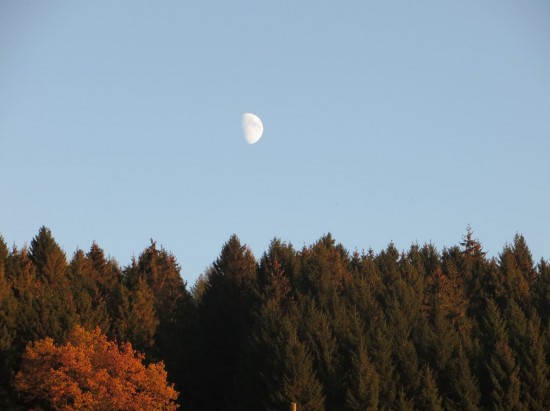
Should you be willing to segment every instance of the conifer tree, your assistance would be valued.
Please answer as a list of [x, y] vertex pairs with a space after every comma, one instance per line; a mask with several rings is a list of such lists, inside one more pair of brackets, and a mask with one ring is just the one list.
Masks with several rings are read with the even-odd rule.
[[445, 398], [445, 408], [451, 410], [463, 410], [472, 411], [479, 410], [480, 396], [479, 385], [478, 381], [472, 371], [464, 349], [461, 345], [455, 355], [451, 360], [447, 370], [448, 380], [448, 386], [447, 395]]
[[351, 274], [348, 268], [349, 262], [348, 256], [346, 251], [342, 245], [336, 243], [330, 234], [324, 236], [305, 252], [302, 252], [302, 261], [301, 265], [303, 276], [303, 293], [311, 296], [315, 299], [317, 304], [324, 310], [325, 308], [333, 314], [339, 309], [339, 294], [347, 284], [351, 283]]
[[514, 354], [508, 342], [508, 334], [505, 322], [501, 315], [498, 307], [492, 300], [488, 300], [483, 326], [484, 330], [484, 339], [486, 355], [486, 369], [489, 385], [484, 399], [485, 405], [495, 409], [522, 409], [524, 406], [521, 402], [520, 398], [521, 386], [519, 378], [519, 371]]
[[279, 263], [281, 243], [273, 241], [268, 252], [264, 254], [260, 262], [258, 298], [261, 303], [260, 307], [253, 312], [253, 322], [251, 330], [241, 348], [236, 375], [235, 409], [276, 409], [278, 405], [277, 401], [270, 399], [270, 392], [279, 387], [282, 379], [282, 363], [284, 359], [283, 353], [286, 341], [281, 338], [280, 330], [287, 324], [298, 324], [299, 314], [291, 287], [291, 284], [283, 266]]
[[506, 299], [514, 299], [524, 309], [529, 309], [531, 300], [531, 284], [534, 280], [534, 270], [530, 252], [525, 243], [524, 238], [516, 234], [513, 246], [505, 246], [503, 251], [500, 255], [500, 260], [499, 264], [502, 274], [502, 281], [506, 289]]
[[235, 234], [224, 245], [220, 254], [207, 275], [208, 285], [203, 296], [198, 310], [201, 340], [201, 357], [202, 367], [200, 379], [203, 385], [203, 409], [230, 409], [235, 402], [233, 380], [238, 368], [239, 353], [242, 346], [247, 339], [253, 323], [253, 314], [256, 297], [258, 292], [255, 260], [248, 248], [242, 245]]
[[65, 254], [54, 238], [49, 229], [43, 226], [36, 237], [31, 242], [28, 257], [35, 269], [37, 279], [40, 283], [35, 289], [38, 299], [34, 302], [39, 316], [39, 333], [41, 337], [49, 336], [60, 342], [76, 322], [77, 316], [73, 298], [67, 273], [68, 266]]
[[16, 336], [16, 320], [18, 308], [11, 284], [8, 280], [5, 269], [7, 264], [9, 253], [8, 247], [4, 241], [2, 236], [0, 236], [0, 409], [8, 409], [10, 401], [10, 383], [11, 373], [15, 365], [16, 355], [14, 343]]
[[365, 340], [362, 333], [359, 333], [357, 343], [355, 348], [351, 353], [351, 361], [350, 366], [346, 374], [346, 384], [347, 388], [345, 405], [349, 410], [375, 410], [379, 409], [379, 378], [374, 367], [371, 363], [369, 358]]
[[30, 243], [29, 257], [34, 266], [39, 277], [51, 285], [54, 285], [65, 278], [65, 271], [67, 268], [67, 262], [65, 254], [55, 240], [50, 230], [46, 227], [42, 226], [37, 234]]
[[132, 289], [128, 289], [125, 285], [121, 284], [117, 287], [118, 312], [117, 312], [111, 333], [119, 342], [131, 342], [135, 348], [151, 357], [150, 353], [155, 342], [154, 338], [159, 323], [154, 306], [154, 297], [152, 291], [144, 280], [139, 279], [137, 284], [132, 284]]
[[105, 300], [114, 298], [114, 291], [106, 295], [100, 291], [91, 273], [93, 269], [91, 263], [82, 250], [77, 250], [74, 255], [70, 263], [69, 272], [70, 285], [80, 325], [87, 329], [94, 329], [97, 325], [104, 332], [108, 332], [111, 326], [111, 317]]
[[6, 279], [5, 270], [5, 266], [7, 262], [9, 251], [7, 244], [6, 244], [2, 235], [0, 235], [0, 281], [2, 281]]
[[340, 363], [340, 352], [343, 335], [335, 336], [336, 331], [333, 328], [336, 322], [330, 318], [328, 314], [320, 309], [316, 304], [314, 298], [303, 297], [300, 302], [302, 306], [302, 313], [301, 320], [296, 324], [301, 327], [303, 339], [311, 355], [316, 374], [321, 384], [323, 385], [327, 408], [337, 410], [339, 406], [344, 403], [345, 395], [345, 390], [342, 385], [343, 364]]
[[541, 320], [541, 325], [543, 329], [550, 325], [550, 264], [542, 258], [537, 267], [538, 274], [535, 281], [533, 295], [533, 302], [536, 309]]
[[418, 409], [429, 411], [443, 411], [443, 402], [438, 390], [437, 386], [436, 381], [431, 370], [428, 365], [424, 370], [422, 378], [421, 388], [418, 397], [417, 402], [416, 400]]
[[550, 368], [545, 360], [544, 348], [540, 333], [540, 322], [535, 312], [530, 320], [528, 320], [519, 304], [514, 299], [510, 298], [506, 312], [506, 321], [509, 331], [509, 343], [518, 364], [519, 374], [519, 378], [521, 382], [521, 397], [522, 403], [526, 404], [529, 409], [546, 409], [543, 404], [548, 403], [550, 390]]
[[186, 289], [186, 283], [181, 276], [181, 268], [173, 254], [160, 247], [151, 239], [151, 245], [144, 250], [140, 255], [136, 263], [127, 269], [124, 275], [126, 283], [133, 294], [133, 299], [147, 299], [148, 288], [152, 293], [150, 299], [154, 306], [154, 317], [149, 315], [151, 328], [156, 321], [156, 331], [154, 335], [154, 345], [146, 351], [152, 359], [163, 359], [170, 377], [175, 382], [177, 387], [186, 388], [193, 376], [189, 370], [190, 364], [197, 356], [192, 345], [192, 340], [195, 333], [195, 309], [190, 292]]

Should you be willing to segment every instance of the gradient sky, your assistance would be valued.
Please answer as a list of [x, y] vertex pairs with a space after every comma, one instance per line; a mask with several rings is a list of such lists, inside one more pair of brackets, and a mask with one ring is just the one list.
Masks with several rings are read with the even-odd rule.
[[[469, 224], [489, 255], [496, 256], [517, 232], [524, 235], [535, 259], [550, 258], [550, 3], [546, 1], [261, 1], [0, 1], [0, 233], [11, 246], [27, 244], [45, 224], [70, 258], [77, 247], [87, 251], [94, 240], [123, 266], [148, 246], [151, 238], [176, 256], [190, 285], [215, 259], [233, 232], [260, 257], [275, 236], [300, 248], [329, 232], [349, 250], [382, 250], [392, 241], [402, 251], [414, 243], [434, 243], [438, 249], [459, 244]], [[259, 143], [247, 145], [241, 132], [242, 113], [252, 112], [263, 118], [264, 134]]]

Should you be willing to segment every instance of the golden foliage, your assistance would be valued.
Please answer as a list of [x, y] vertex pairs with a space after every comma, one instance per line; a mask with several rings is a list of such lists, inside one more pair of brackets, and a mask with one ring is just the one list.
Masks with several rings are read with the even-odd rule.
[[119, 345], [107, 339], [98, 328], [90, 332], [77, 325], [70, 333], [67, 343], [57, 346], [50, 337], [28, 345], [22, 359], [21, 370], [15, 377], [15, 388], [24, 395], [27, 400], [43, 403], [55, 410], [174, 410], [179, 406], [174, 402], [179, 394], [168, 381], [163, 362], [143, 365], [144, 356], [133, 349], [130, 343]]

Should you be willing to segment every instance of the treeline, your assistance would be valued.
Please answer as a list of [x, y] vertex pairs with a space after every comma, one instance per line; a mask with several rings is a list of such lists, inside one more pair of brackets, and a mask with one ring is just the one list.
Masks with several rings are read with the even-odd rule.
[[175, 256], [153, 243], [126, 267], [119, 267], [95, 242], [87, 252], [78, 250], [69, 261], [49, 230], [43, 226], [28, 248], [10, 248], [0, 237], [0, 409], [24, 409], [24, 405], [12, 385], [26, 344], [49, 336], [61, 344], [76, 323], [89, 330], [98, 326], [111, 340], [130, 343], [150, 361], [164, 360], [170, 381], [176, 384], [183, 410], [285, 410], [293, 400], [300, 410], [399, 410], [550, 409], [550, 265], [543, 260], [535, 264], [524, 238], [518, 234], [497, 258], [487, 258], [481, 246], [469, 230], [459, 245], [439, 251], [432, 245], [413, 245], [407, 252], [400, 252], [391, 244], [382, 252], [351, 253], [328, 235], [302, 250], [276, 239], [258, 261], [235, 235], [223, 246], [219, 257], [190, 290], [182, 278]]

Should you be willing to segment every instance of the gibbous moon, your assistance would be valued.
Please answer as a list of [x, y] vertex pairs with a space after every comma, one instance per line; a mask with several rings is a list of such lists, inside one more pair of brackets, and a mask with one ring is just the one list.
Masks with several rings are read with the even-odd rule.
[[263, 123], [259, 117], [251, 113], [244, 113], [242, 119], [242, 125], [245, 138], [248, 144], [253, 144], [257, 142], [261, 137], [263, 133]]

